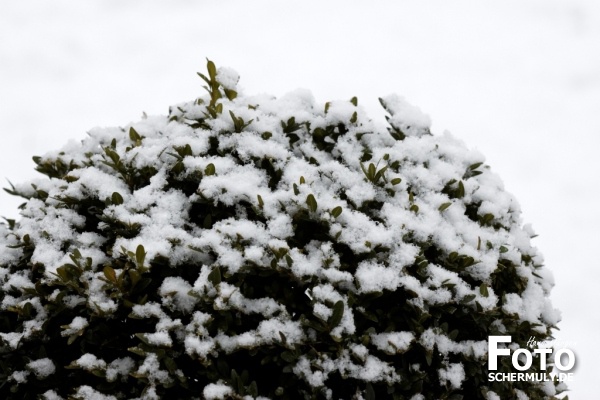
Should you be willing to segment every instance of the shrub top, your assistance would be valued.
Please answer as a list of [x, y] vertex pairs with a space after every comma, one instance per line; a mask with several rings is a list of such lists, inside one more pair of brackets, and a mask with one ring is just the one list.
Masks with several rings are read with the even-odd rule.
[[531, 245], [532, 228], [522, 224], [519, 206], [478, 152], [471, 151], [449, 134], [431, 135], [430, 118], [395, 94], [379, 99], [387, 112], [387, 128], [370, 120], [355, 99], [318, 104], [308, 91], [299, 90], [281, 97], [239, 95], [236, 72], [208, 63], [208, 75], [201, 74], [208, 95], [170, 108], [168, 116], [150, 116], [124, 127], [92, 129], [85, 140], [33, 159], [44, 178], [12, 187], [9, 192], [26, 198], [19, 220], [0, 226], [0, 361], [3, 398], [89, 399], [154, 398], [358, 398], [513, 398], [527, 394], [533, 398], [546, 398], [557, 393], [554, 383], [487, 383], [487, 335], [508, 334], [523, 348], [530, 336], [547, 339], [560, 317], [547, 298], [554, 281], [536, 248]]

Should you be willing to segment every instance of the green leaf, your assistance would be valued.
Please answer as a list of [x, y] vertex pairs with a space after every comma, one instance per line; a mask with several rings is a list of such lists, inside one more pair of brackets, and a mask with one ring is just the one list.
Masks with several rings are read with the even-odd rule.
[[217, 73], [215, 63], [207, 59], [207, 70], [211, 79], [211, 80], [215, 80], [216, 76]]
[[369, 180], [373, 181], [375, 180], [376, 170], [376, 166], [372, 163], [370, 163], [368, 167], [367, 174], [367, 178], [368, 176]]
[[259, 397], [258, 396], [258, 392], [257, 385], [256, 381], [252, 381], [250, 385], [248, 386], [247, 391], [249, 395], [253, 398]]
[[388, 168], [388, 166], [386, 166], [384, 167], [378, 171], [377, 172], [374, 177], [374, 183], [376, 183], [383, 177], [385, 172]]
[[376, 395], [373, 387], [371, 383], [369, 381], [366, 385], [365, 395], [365, 399], [368, 400], [376, 400]]
[[431, 366], [432, 362], [432, 353], [428, 351], [427, 351], [425, 355], [427, 364], [429, 366]]
[[457, 198], [461, 198], [464, 197], [465, 193], [465, 189], [462, 181], [463, 180], [459, 181], [458, 188], [456, 192], [456, 196]]
[[350, 102], [356, 107], [358, 103], [358, 100], [356, 96], [355, 96], [351, 98]]
[[138, 133], [133, 127], [130, 127], [129, 132], [129, 136], [131, 141], [135, 143], [136, 145], [140, 142], [142, 138]]
[[339, 300], [341, 301], [336, 302], [333, 308], [333, 312], [327, 322], [328, 326], [332, 329], [339, 325], [342, 319], [344, 312], [344, 305], [343, 301]]
[[259, 206], [262, 209], [264, 206], [264, 202], [261, 196], [262, 195], [257, 195], [257, 198]]
[[338, 207], [333, 208], [330, 213], [335, 218], [339, 217], [341, 214], [343, 210], [341, 206], [336, 206]]
[[488, 287], [486, 283], [482, 283], [479, 288], [480, 294], [485, 297], [487, 297], [489, 296]]
[[146, 255], [145, 249], [144, 248], [141, 244], [137, 246], [136, 251], [136, 262], [139, 268], [143, 267]]
[[208, 229], [212, 228], [212, 215], [209, 213], [207, 213], [203, 221], [203, 227], [204, 229]]
[[463, 298], [461, 301], [463, 304], [466, 304], [470, 302], [475, 299], [476, 296], [473, 294], [472, 294], [464, 297]]
[[150, 345], [150, 343], [147, 338], [145, 333], [136, 333], [135, 336], [145, 344], [148, 345]]
[[214, 268], [208, 276], [208, 279], [213, 285], [214, 286], [218, 285], [221, 281], [222, 279], [220, 269], [218, 266]]
[[481, 166], [483, 163], [484, 162], [480, 162], [473, 164], [468, 167], [469, 170], [474, 170]]
[[500, 253], [504, 253], [508, 252], [509, 249], [507, 247], [503, 246], [501, 246], [499, 250]]
[[237, 96], [238, 95], [236, 91], [229, 89], [224, 89], [225, 94], [226, 96], [230, 101], [235, 99]]
[[132, 269], [131, 268], [128, 272], [132, 285], [133, 288], [139, 281], [141, 277], [140, 273], [137, 271]]
[[122, 196], [117, 192], [113, 192], [111, 199], [112, 204], [116, 205], [120, 205], [123, 204], [124, 200]]
[[283, 360], [289, 363], [291, 363], [295, 362], [297, 358], [290, 352], [288, 351], [284, 351], [286, 352], [282, 352], [280, 356]]
[[205, 175], [209, 176], [214, 175], [215, 175], [216, 171], [216, 168], [214, 164], [212, 162], [205, 167]]
[[451, 202], [448, 202], [441, 204], [438, 209], [441, 213], [442, 212], [451, 206], [452, 204]]
[[400, 178], [395, 178], [390, 181], [392, 185], [396, 185], [401, 183], [402, 179]]
[[271, 138], [273, 134], [271, 133], [273, 132], [266, 131], [261, 134], [262, 139], [267, 140]]
[[113, 283], [117, 283], [117, 279], [115, 271], [112, 267], [108, 266], [105, 266], [103, 270], [103, 272], [107, 280]]
[[311, 211], [315, 212], [317, 209], [317, 202], [313, 194], [309, 194], [306, 199], [306, 203]]

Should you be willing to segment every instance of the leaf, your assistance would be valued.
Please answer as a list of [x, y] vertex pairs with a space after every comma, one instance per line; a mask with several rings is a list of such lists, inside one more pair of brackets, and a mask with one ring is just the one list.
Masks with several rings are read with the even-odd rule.
[[133, 288], [139, 281], [141, 277], [140, 273], [137, 271], [132, 269], [131, 268], [128, 272], [132, 285]]
[[356, 96], [355, 96], [351, 98], [350, 102], [356, 107], [358, 103], [358, 100]]
[[460, 301], [464, 304], [466, 304], [470, 302], [475, 299], [476, 296], [473, 294], [471, 294], [466, 296]]
[[221, 281], [222, 279], [220, 269], [218, 266], [214, 268], [208, 276], [208, 279], [213, 285], [214, 286], [218, 285]]
[[344, 305], [343, 301], [339, 300], [341, 301], [336, 302], [333, 308], [333, 312], [327, 322], [328, 326], [332, 329], [339, 325], [342, 319], [344, 312]]
[[442, 212], [451, 206], [452, 204], [451, 202], [448, 202], [441, 204], [438, 208], [439, 211]]
[[376, 170], [376, 166], [372, 163], [370, 163], [368, 167], [367, 178], [368, 176], [369, 180], [373, 181], [375, 180]]
[[400, 178], [395, 178], [390, 181], [390, 182], [392, 185], [396, 185], [401, 183], [402, 179]]
[[224, 87], [224, 91], [226, 96], [229, 100], [234, 100], [237, 96], [238, 95], [236, 91], [229, 89], [225, 89]]
[[137, 246], [136, 251], [136, 262], [139, 268], [143, 267], [146, 255], [145, 249], [144, 248], [141, 244]]
[[259, 206], [262, 209], [264, 206], [264, 202], [261, 196], [262, 195], [257, 195], [257, 198]]
[[501, 246], [499, 250], [500, 253], [504, 253], [508, 252], [508, 248], [504, 246]]
[[212, 162], [205, 167], [205, 175], [209, 176], [214, 175], [215, 175], [216, 171], [216, 168], [214, 164]]
[[292, 363], [296, 361], [296, 357], [290, 352], [288, 351], [284, 351], [286, 352], [282, 352], [280, 356], [283, 360], [289, 363]]
[[465, 189], [462, 181], [463, 180], [459, 181], [458, 188], [456, 192], [456, 196], [457, 198], [461, 198], [464, 197], [465, 193]]
[[279, 330], [279, 335], [282, 343], [283, 345], [287, 345], [287, 339], [285, 335], [280, 331]]
[[375, 174], [374, 179], [374, 183], [377, 183], [383, 177], [385, 182], [384, 174], [388, 168], [387, 164], [386, 166], [381, 169]]
[[122, 196], [117, 192], [113, 192], [111, 199], [112, 204], [116, 205], [120, 205], [123, 204], [124, 200]]
[[216, 72], [216, 68], [215, 63], [207, 59], [207, 70], [211, 79], [211, 80], [215, 80], [217, 71]]
[[484, 296], [484, 297], [488, 297], [489, 296], [488, 287], [486, 283], [482, 283], [479, 288], [480, 294]]
[[253, 398], [259, 397], [258, 396], [258, 392], [257, 385], [256, 381], [252, 381], [250, 385], [248, 386], [247, 391], [249, 395]]
[[366, 385], [365, 395], [365, 399], [368, 400], [376, 400], [376, 395], [372, 385], [369, 381]]
[[150, 343], [147, 338], [145, 333], [135, 333], [135, 336], [145, 344], [148, 345], [150, 345]]
[[137, 143], [141, 141], [142, 138], [141, 137], [136, 130], [132, 127], [130, 127], [129, 132], [129, 136], [131, 141], [137, 144]]
[[117, 282], [117, 279], [115, 271], [112, 267], [108, 266], [105, 266], [103, 270], [104, 274], [108, 281], [115, 283]]
[[317, 202], [313, 194], [309, 194], [306, 199], [306, 203], [311, 211], [315, 212], [317, 209]]
[[212, 226], [212, 216], [209, 212], [205, 217], [203, 221], [203, 228], [206, 229], [210, 229]]
[[261, 134], [262, 139], [267, 140], [272, 137], [273, 134], [271, 132], [267, 131]]
[[335, 218], [339, 217], [341, 214], [343, 210], [341, 206], [336, 206], [338, 207], [333, 208], [330, 213]]

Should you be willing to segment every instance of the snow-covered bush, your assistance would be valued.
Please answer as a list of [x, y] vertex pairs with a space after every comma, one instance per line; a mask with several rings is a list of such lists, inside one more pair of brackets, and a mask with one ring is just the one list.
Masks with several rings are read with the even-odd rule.
[[[19, 220], [0, 225], [0, 397], [4, 399], [223, 399], [260, 398], [283, 399], [428, 399], [551, 398], [557, 391], [555, 384], [487, 382], [487, 335], [511, 334], [514, 344], [524, 346], [530, 337], [547, 340], [560, 317], [547, 300], [553, 281], [531, 241], [533, 230], [521, 222], [519, 206], [484, 162], [484, 158], [447, 134], [431, 135], [429, 118], [394, 94], [380, 100], [388, 114], [386, 127], [370, 120], [355, 99], [318, 104], [307, 91], [296, 91], [281, 98], [237, 95], [238, 74], [209, 62], [205, 97], [172, 107], [168, 116], [148, 117], [122, 128], [92, 129], [85, 140], [33, 159], [44, 178], [8, 190], [26, 199]], [[510, 372], [509, 358], [499, 372]]]

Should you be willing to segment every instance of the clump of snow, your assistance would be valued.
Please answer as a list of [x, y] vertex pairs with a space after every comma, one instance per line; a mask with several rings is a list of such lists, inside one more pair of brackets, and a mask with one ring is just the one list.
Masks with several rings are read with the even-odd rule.
[[118, 400], [115, 396], [110, 395], [106, 395], [102, 393], [87, 385], [83, 385], [78, 388], [76, 392], [74, 397], [78, 399], [85, 400]]
[[78, 334], [89, 325], [87, 319], [77, 316], [73, 320], [70, 324], [62, 327], [63, 329], [61, 335], [66, 337], [74, 334]]
[[390, 332], [388, 333], [372, 334], [371, 339], [374, 345], [379, 349], [389, 354], [395, 354], [405, 352], [413, 341], [415, 337], [412, 332]]
[[446, 367], [438, 370], [438, 374], [440, 381], [441, 385], [449, 384], [453, 389], [459, 389], [461, 386], [465, 378], [465, 374], [464, 367], [461, 363], [451, 363]]
[[32, 361], [27, 364], [28, 369], [33, 372], [35, 376], [39, 379], [44, 379], [51, 375], [55, 373], [56, 369], [54, 362], [48, 358], [43, 358], [36, 360]]
[[133, 369], [135, 365], [134, 360], [130, 357], [123, 358], [119, 358], [114, 360], [107, 366], [106, 371], [106, 377], [109, 382], [115, 381], [120, 375], [124, 380]]
[[72, 363], [86, 370], [103, 369], [106, 367], [106, 363], [104, 360], [97, 358], [94, 354], [86, 353], [78, 359]]
[[230, 68], [224, 67], [220, 67], [217, 71], [216, 79], [224, 88], [232, 90], [236, 90], [238, 82], [240, 78], [239, 74], [234, 70]]
[[222, 383], [217, 383], [215, 384], [211, 383], [204, 388], [203, 393], [204, 397], [208, 400], [215, 400], [226, 399], [229, 394], [233, 393], [232, 388]]

